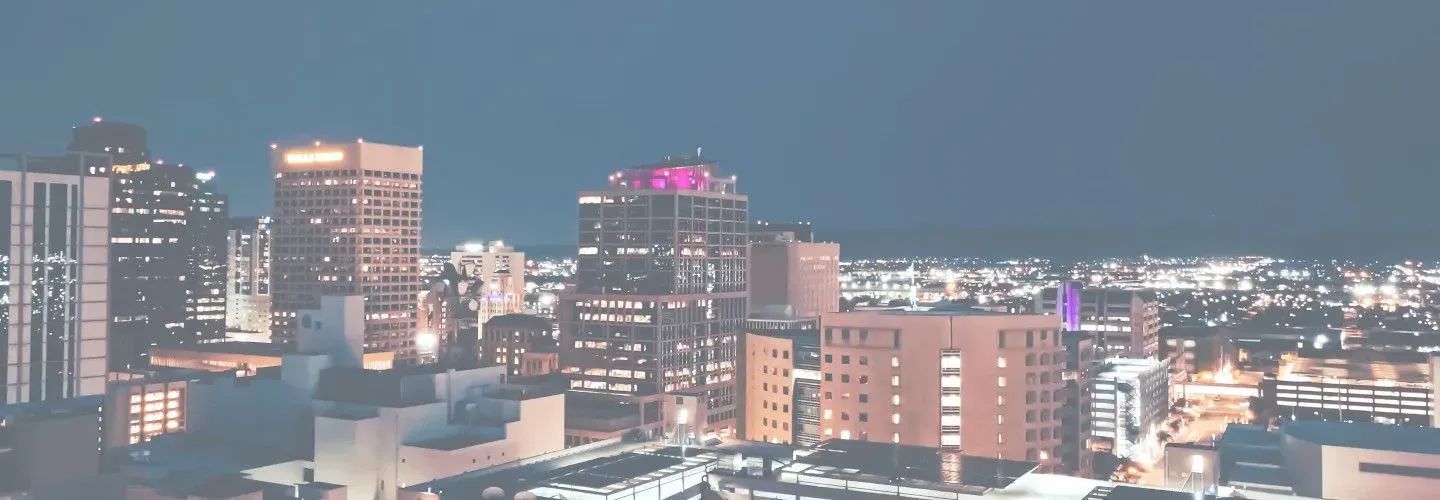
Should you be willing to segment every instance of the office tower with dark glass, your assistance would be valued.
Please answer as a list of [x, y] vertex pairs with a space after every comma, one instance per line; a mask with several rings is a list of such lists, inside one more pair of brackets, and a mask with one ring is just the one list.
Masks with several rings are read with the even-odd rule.
[[109, 183], [103, 176], [110, 166], [110, 155], [71, 154], [57, 157], [0, 155], [0, 248], [0, 390], [0, 405], [54, 400], [101, 394], [105, 392], [108, 317], [106, 256], [109, 215]]
[[225, 337], [227, 298], [227, 243], [226, 238], [229, 222], [228, 197], [216, 189], [214, 172], [195, 172], [190, 182], [191, 189], [188, 194], [190, 205], [186, 221], [188, 248], [185, 282], [185, 333], [192, 337], [180, 343], [191, 343], [196, 340], [217, 339]]
[[106, 174], [110, 177], [110, 280], [111, 312], [109, 369], [122, 370], [145, 366], [150, 345], [192, 344], [203, 340], [223, 337], [224, 286], [213, 286], [224, 277], [223, 236], [226, 198], [214, 190], [212, 173], [199, 174], [192, 168], [151, 158], [145, 129], [133, 124], [99, 120], [75, 128], [69, 150], [112, 155], [113, 165]]
[[322, 295], [364, 295], [365, 350], [396, 352], [397, 363], [412, 363], [419, 359], [416, 343], [418, 294], [420, 290], [421, 179], [423, 164], [423, 149], [358, 141], [340, 144], [318, 144], [289, 148], [272, 148], [272, 162], [275, 178], [272, 284], [272, 342], [293, 342], [299, 310], [319, 308]]
[[576, 288], [560, 302], [562, 370], [569, 374], [572, 391], [619, 397], [639, 406], [640, 427], [650, 430], [660, 428], [663, 407], [661, 395], [669, 393], [699, 394], [705, 399], [707, 421], [689, 422], [697, 434], [733, 430], [738, 335], [742, 332], [747, 313], [747, 197], [736, 192], [735, 176], [720, 176], [713, 162], [700, 159], [668, 159], [664, 162], [613, 173], [606, 189], [579, 194], [579, 234]]

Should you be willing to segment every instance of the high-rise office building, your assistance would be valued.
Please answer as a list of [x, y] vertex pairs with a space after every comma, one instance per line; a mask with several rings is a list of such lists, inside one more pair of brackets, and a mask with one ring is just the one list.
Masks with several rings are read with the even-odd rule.
[[103, 176], [111, 159], [104, 155], [70, 154], [62, 157], [0, 156], [0, 232], [0, 347], [0, 404], [34, 402], [103, 394], [105, 390], [108, 324], [107, 267], [109, 184]]
[[269, 335], [271, 308], [271, 223], [270, 217], [235, 217], [230, 219], [229, 228], [226, 233], [227, 259], [227, 291], [226, 328], [231, 330]]
[[743, 331], [747, 305], [747, 197], [736, 192], [734, 176], [720, 176], [713, 162], [693, 158], [668, 159], [662, 163], [627, 169], [610, 175], [607, 189], [579, 193], [579, 234], [576, 288], [562, 296], [559, 306], [562, 370], [569, 375], [572, 390], [635, 404], [640, 426], [652, 431], [662, 426], [662, 395], [674, 392], [698, 393], [705, 403], [707, 421], [692, 421], [689, 426], [697, 435], [728, 433], [733, 426], [738, 335]]
[[823, 313], [839, 311], [840, 294], [839, 271], [839, 245], [835, 243], [797, 241], [787, 236], [779, 236], [770, 240], [758, 241], [752, 237], [749, 259], [751, 311], [771, 306], [790, 306], [798, 317], [815, 317]]
[[973, 455], [1040, 462], [1046, 471], [1058, 468], [1062, 435], [1059, 409], [1065, 400], [1063, 373], [1066, 358], [1056, 317], [1044, 315], [1015, 315], [972, 310], [934, 311], [876, 311], [824, 314], [821, 318], [821, 437], [871, 441], [957, 450]]
[[191, 190], [187, 193], [190, 203], [186, 224], [186, 238], [189, 244], [185, 281], [185, 333], [192, 337], [180, 343], [192, 343], [196, 340], [220, 339], [225, 337], [227, 298], [227, 231], [229, 223], [228, 197], [216, 189], [214, 172], [196, 172], [191, 181]]
[[478, 324], [482, 325], [491, 318], [508, 314], [521, 314], [524, 310], [525, 288], [525, 254], [505, 245], [503, 241], [492, 241], [484, 244], [467, 244], [458, 246], [451, 256], [451, 264], [461, 276], [470, 280], [465, 293], [477, 310]]
[[145, 366], [150, 346], [190, 344], [223, 336], [225, 286], [219, 284], [224, 279], [223, 236], [227, 199], [214, 189], [213, 173], [199, 173], [187, 166], [151, 159], [144, 129], [133, 124], [96, 120], [74, 129], [70, 151], [110, 154], [114, 161], [108, 172], [96, 172], [110, 177], [110, 338], [109, 369], [123, 370]]
[[1159, 356], [1159, 303], [1152, 292], [1101, 288], [1087, 288], [1077, 282], [1068, 282], [1057, 288], [1046, 288], [1035, 298], [1034, 313], [1059, 314], [1064, 330], [1089, 332], [1095, 337], [1096, 345], [1103, 348], [1108, 355], [1138, 358], [1154, 358]]
[[421, 147], [407, 147], [358, 141], [344, 144], [322, 144], [272, 149], [272, 165], [275, 172], [275, 201], [272, 246], [272, 335], [275, 341], [291, 341], [297, 328], [298, 310], [317, 308], [321, 295], [363, 295], [365, 299], [365, 349], [395, 352], [400, 363], [418, 360], [416, 307], [420, 285], [419, 270], [423, 152]]

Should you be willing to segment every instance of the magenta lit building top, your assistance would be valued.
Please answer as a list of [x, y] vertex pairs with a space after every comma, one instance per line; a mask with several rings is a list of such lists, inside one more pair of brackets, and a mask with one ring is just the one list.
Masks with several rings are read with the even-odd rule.
[[691, 159], [676, 161], [667, 159], [665, 163], [631, 168], [609, 175], [610, 187], [617, 189], [680, 191], [701, 191], [727, 193], [734, 193], [735, 176], [722, 177], [715, 173], [714, 163]]

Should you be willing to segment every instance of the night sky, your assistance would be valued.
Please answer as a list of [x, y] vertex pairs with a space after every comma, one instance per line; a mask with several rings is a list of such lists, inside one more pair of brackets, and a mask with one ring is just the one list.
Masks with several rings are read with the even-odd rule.
[[364, 139], [426, 146], [424, 242], [432, 247], [485, 237], [527, 244], [567, 243], [575, 239], [575, 192], [603, 185], [609, 171], [700, 147], [751, 196], [754, 218], [811, 220], [824, 232], [926, 224], [970, 228], [1181, 226], [1189, 224], [1318, 230], [1354, 226], [1382, 226], [1437, 234], [1435, 192], [1440, 185], [1440, 1], [1116, 2], [820, 1], [806, 2], [120, 2], [6, 2], [0, 9], [0, 150], [55, 151], [68, 143], [70, 127], [97, 115], [144, 125], [159, 158], [216, 169], [238, 215], [267, 213], [271, 203], [266, 144]]

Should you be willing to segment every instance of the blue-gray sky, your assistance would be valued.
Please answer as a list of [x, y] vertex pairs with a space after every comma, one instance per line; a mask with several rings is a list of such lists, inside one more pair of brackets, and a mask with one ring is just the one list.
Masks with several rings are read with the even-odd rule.
[[439, 246], [479, 236], [531, 243], [561, 243], [574, 240], [574, 192], [602, 184], [608, 171], [699, 147], [738, 177], [757, 218], [810, 220], [830, 230], [895, 227], [918, 219], [972, 227], [1044, 227], [1067, 222], [1107, 227], [1201, 223], [1314, 228], [1388, 220], [1424, 224], [1431, 232], [1440, 110], [1440, 1], [1118, 2], [821, 1], [799, 2], [96, 2], [8, 2], [0, 7], [0, 149], [54, 150], [65, 146], [70, 126], [95, 115], [143, 124], [159, 157], [217, 169], [238, 214], [264, 214], [271, 203], [265, 144], [354, 138], [426, 146], [425, 243]]

